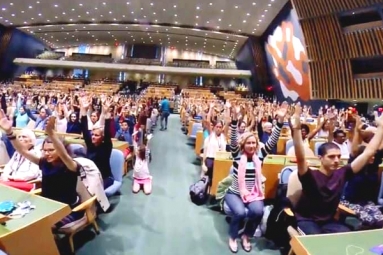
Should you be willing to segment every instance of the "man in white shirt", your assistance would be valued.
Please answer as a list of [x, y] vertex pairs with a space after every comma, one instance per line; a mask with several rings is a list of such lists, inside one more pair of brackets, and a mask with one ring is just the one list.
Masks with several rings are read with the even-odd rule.
[[347, 140], [347, 138], [346, 133], [342, 130], [339, 129], [335, 131], [333, 135], [334, 138], [333, 143], [335, 144], [340, 148], [341, 152], [341, 158], [349, 158], [350, 152], [349, 147], [346, 140]]

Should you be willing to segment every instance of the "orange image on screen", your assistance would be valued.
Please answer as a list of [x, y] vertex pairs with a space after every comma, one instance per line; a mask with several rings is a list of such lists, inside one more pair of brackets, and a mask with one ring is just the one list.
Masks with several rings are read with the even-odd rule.
[[[273, 34], [268, 37], [266, 47], [266, 51], [271, 57], [273, 62], [272, 65], [273, 72], [281, 87], [281, 90], [285, 98], [290, 98], [295, 102], [298, 98], [304, 101], [310, 100], [311, 94], [310, 92], [309, 77], [307, 60], [307, 56], [303, 42], [294, 35], [294, 27], [292, 22], [282, 22], [282, 24], [274, 30]], [[307, 66], [306, 70], [304, 70], [304, 65]]]

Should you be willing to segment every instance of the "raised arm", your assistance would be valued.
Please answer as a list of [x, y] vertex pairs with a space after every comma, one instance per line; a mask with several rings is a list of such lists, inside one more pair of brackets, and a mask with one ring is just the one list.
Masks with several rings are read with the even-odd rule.
[[83, 138], [87, 146], [93, 145], [92, 144], [91, 136], [88, 129], [88, 118], [87, 111], [89, 107], [90, 102], [89, 99], [84, 97], [84, 98], [79, 99], [80, 104], [80, 108], [81, 124], [80, 122]]
[[238, 113], [236, 107], [232, 107], [231, 109], [231, 113], [232, 117], [230, 129], [230, 148], [232, 155], [233, 158], [237, 157], [240, 151], [239, 143], [238, 130], [237, 131], [238, 125]]
[[77, 170], [77, 164], [68, 153], [64, 145], [60, 139], [58, 137], [55, 131], [54, 131], [56, 123], [56, 117], [52, 116], [50, 116], [47, 122], [46, 128], [45, 130], [48, 136], [51, 140], [56, 151], [58, 155], [65, 165], [70, 171], [76, 172]]
[[383, 116], [382, 116], [378, 119], [377, 123], [378, 127], [376, 132], [374, 136], [371, 140], [367, 145], [362, 154], [359, 155], [356, 159], [352, 161], [351, 166], [353, 172], [356, 173], [360, 171], [375, 154], [383, 140]]
[[2, 128], [5, 132], [8, 139], [12, 144], [16, 151], [18, 152], [27, 159], [33, 163], [38, 164], [40, 159], [40, 158], [33, 153], [24, 148], [17, 139], [16, 135], [17, 134], [13, 132], [12, 125], [12, 120], [9, 120], [6, 116], [3, 110], [0, 110], [0, 128]]
[[261, 153], [264, 159], [268, 154], [272, 154], [272, 152], [273, 148], [277, 145], [284, 122], [286, 116], [288, 111], [288, 103], [284, 101], [276, 113], [278, 120], [277, 118], [277, 123], [274, 127], [272, 132], [264, 147], [261, 149]]
[[111, 129], [111, 124], [112, 126], [113, 120], [111, 119], [111, 115], [109, 111], [109, 110], [112, 104], [112, 100], [111, 99], [107, 99], [103, 105], [102, 108], [102, 114], [105, 118], [104, 133], [104, 143], [110, 151], [110, 154], [113, 148]]
[[300, 103], [295, 104], [295, 110], [293, 115], [291, 118], [291, 124], [293, 141], [295, 152], [297, 162], [298, 172], [299, 175], [303, 175], [307, 172], [308, 168], [308, 166], [305, 157], [305, 150], [301, 133], [301, 122], [300, 124], [301, 108]]

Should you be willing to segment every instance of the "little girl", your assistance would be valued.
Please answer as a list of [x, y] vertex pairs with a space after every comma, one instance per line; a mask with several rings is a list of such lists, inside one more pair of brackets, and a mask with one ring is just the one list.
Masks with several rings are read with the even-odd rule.
[[149, 141], [151, 137], [147, 137], [147, 145], [141, 145], [137, 148], [136, 146], [136, 159], [134, 167], [133, 178], [133, 183], [132, 192], [137, 193], [142, 189], [145, 194], [148, 195], [151, 193], [152, 189], [152, 177], [150, 174], [148, 165], [149, 165], [150, 160], [150, 156]]

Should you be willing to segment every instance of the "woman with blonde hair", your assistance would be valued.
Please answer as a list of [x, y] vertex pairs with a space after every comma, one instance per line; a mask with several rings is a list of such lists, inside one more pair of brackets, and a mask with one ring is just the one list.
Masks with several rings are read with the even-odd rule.
[[280, 130], [287, 112], [287, 104], [283, 103], [278, 113], [278, 129], [270, 138], [262, 149], [257, 135], [247, 131], [238, 138], [238, 112], [236, 107], [232, 107], [232, 115], [230, 145], [233, 161], [232, 183], [227, 192], [224, 198], [224, 203], [228, 209], [224, 211], [231, 216], [229, 230], [229, 249], [234, 253], [238, 252], [237, 240], [240, 223], [246, 218], [248, 219], [243, 233], [241, 237], [241, 243], [242, 247], [246, 252], [250, 252], [252, 248], [249, 238], [253, 236], [256, 229], [263, 217], [264, 199], [264, 194], [262, 184], [264, 178], [262, 174], [262, 161], [258, 156], [259, 150], [264, 157], [277, 143]]

